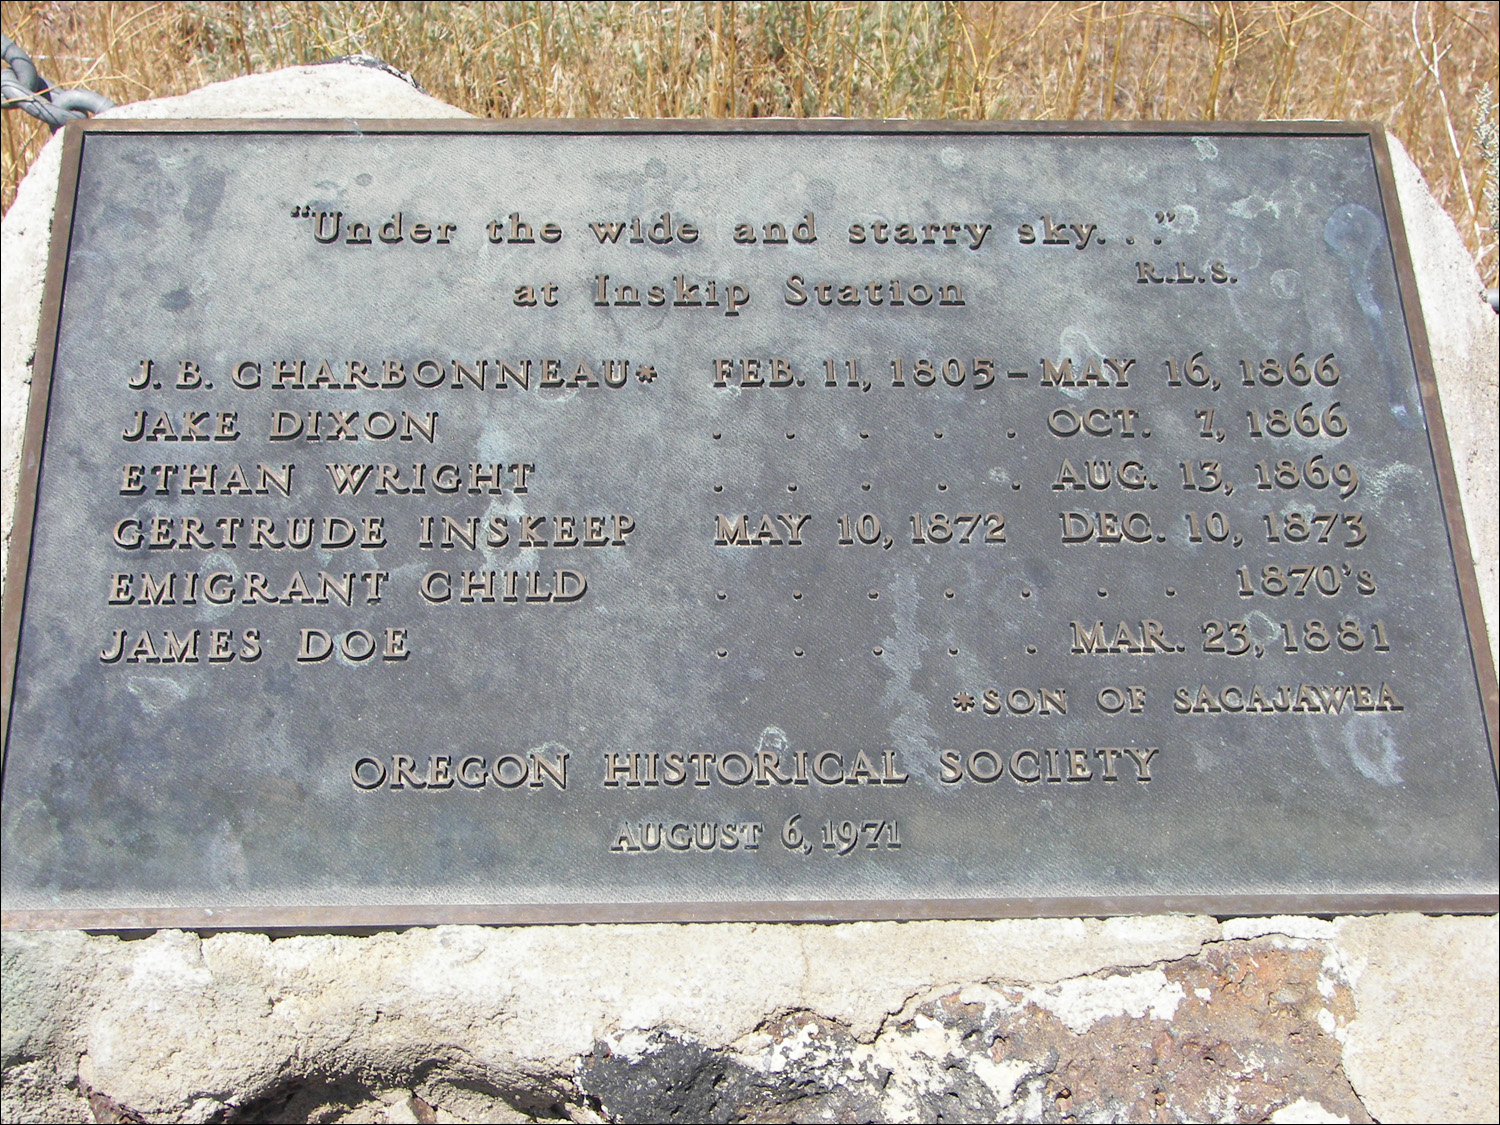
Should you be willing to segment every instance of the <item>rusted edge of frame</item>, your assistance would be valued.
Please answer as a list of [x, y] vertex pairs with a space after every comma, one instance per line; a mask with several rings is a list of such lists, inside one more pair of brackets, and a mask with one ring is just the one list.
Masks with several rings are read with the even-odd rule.
[[54, 361], [60, 328], [62, 302], [85, 131], [76, 124], [64, 129], [63, 152], [51, 229], [47, 268], [33, 357], [28, 408], [24, 430], [3, 603], [0, 607], [0, 780], [3, 776], [8, 744], [8, 730], [19, 651], [20, 632], [38, 497], [37, 488], [46, 426]]
[[1414, 268], [1401, 210], [1384, 126], [1372, 125], [1370, 129], [1371, 146], [1403, 312], [1403, 321], [1424, 410], [1430, 452], [1440, 490], [1453, 566], [1469, 639], [1472, 667], [1481, 699], [1491, 755], [1492, 770], [1500, 774], [1500, 690], [1488, 641], [1478, 581], [1463, 510], [1462, 498], [1447, 433]]
[[1166, 914], [1241, 916], [1360, 914], [1411, 912], [1435, 914], [1497, 913], [1500, 895], [1307, 894], [1303, 895], [1148, 896], [987, 899], [822, 900], [685, 903], [545, 903], [458, 905], [369, 905], [284, 907], [21, 910], [0, 913], [0, 930], [50, 930], [73, 929], [114, 932], [176, 928], [196, 931], [369, 929], [377, 930], [457, 924], [480, 925], [605, 924], [667, 922], [768, 922], [835, 923], [840, 922], [1132, 916]]
[[985, 121], [827, 118], [687, 119], [628, 119], [542, 118], [522, 119], [446, 118], [438, 119], [332, 117], [271, 119], [93, 119], [79, 123], [86, 131], [166, 133], [331, 133], [335, 134], [388, 133], [429, 134], [458, 133], [490, 134], [755, 135], [837, 134], [902, 135], [970, 134], [987, 135], [1233, 135], [1256, 134], [1321, 136], [1369, 134], [1383, 127], [1363, 122], [1285, 121], [1223, 122], [1080, 121]]

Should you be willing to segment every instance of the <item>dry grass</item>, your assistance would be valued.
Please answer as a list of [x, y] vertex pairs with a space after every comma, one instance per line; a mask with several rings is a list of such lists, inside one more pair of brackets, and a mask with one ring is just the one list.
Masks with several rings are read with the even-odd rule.
[[[1474, 114], [1482, 84], [1496, 85], [1500, 3], [1218, 2], [879, 3], [875, 2], [420, 2], [3, 2], [3, 24], [55, 83], [92, 87], [121, 102], [178, 93], [213, 80], [364, 51], [411, 71], [433, 95], [486, 116], [825, 116], [1018, 119], [1370, 119], [1384, 122], [1408, 147], [1494, 284], [1497, 252], [1482, 195], [1494, 178], [1475, 137]], [[43, 127], [14, 111], [3, 114], [3, 199], [8, 208], [17, 181], [45, 138]]]

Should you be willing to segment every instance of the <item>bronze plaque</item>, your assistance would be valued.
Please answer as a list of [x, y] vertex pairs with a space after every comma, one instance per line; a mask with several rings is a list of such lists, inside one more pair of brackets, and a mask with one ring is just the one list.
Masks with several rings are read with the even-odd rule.
[[5, 608], [4, 922], [8, 926], [313, 926], [467, 921], [898, 918], [1194, 910], [1199, 912], [1496, 909], [1495, 685], [1382, 133], [1358, 126], [1071, 128], [867, 124], [141, 123], [70, 126]]

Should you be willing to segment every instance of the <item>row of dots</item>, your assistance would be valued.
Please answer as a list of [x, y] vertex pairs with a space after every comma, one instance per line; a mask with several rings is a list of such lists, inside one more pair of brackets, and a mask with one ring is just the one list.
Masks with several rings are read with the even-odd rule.
[[[722, 647], [715, 649], [715, 656], [720, 659], [726, 659], [729, 655], [729, 649]], [[792, 655], [797, 658], [805, 657], [805, 649], [800, 646], [792, 648]], [[872, 650], [873, 657], [882, 657], [885, 652], [884, 646], [875, 646]], [[1028, 655], [1035, 655], [1037, 651], [1035, 644], [1027, 644], [1025, 648]], [[959, 648], [950, 646], [948, 650], [949, 655], [955, 657], [961, 653]]]
[[[716, 591], [716, 599], [725, 602], [728, 598], [728, 592], [722, 588]], [[1032, 590], [1028, 587], [1023, 587], [1020, 591], [1020, 596], [1024, 599], [1029, 599], [1032, 595]], [[880, 595], [878, 590], [872, 589], [867, 592], [869, 600], [878, 600]], [[792, 593], [793, 600], [803, 600], [803, 591], [795, 588]], [[1097, 590], [1098, 597], [1105, 598], [1109, 596], [1107, 588], [1100, 586]], [[944, 591], [944, 598], [953, 599], [956, 595], [955, 589], [949, 588]], [[1168, 586], [1165, 591], [1167, 597], [1176, 597], [1176, 588]]]
[[[716, 441], [722, 440], [723, 432], [715, 429], [711, 434], [712, 439]], [[946, 434], [941, 430], [935, 430], [934, 435], [934, 440], [942, 440]], [[870, 436], [869, 430], [860, 430], [859, 437], [863, 440], [868, 440]], [[1016, 436], [1016, 431], [1009, 428], [1006, 432], [1006, 437], [1013, 440]], [[795, 431], [786, 431], [785, 435], [788, 440], [795, 440]]]
[[[946, 492], [949, 488], [949, 483], [939, 481], [936, 485], [936, 492]], [[794, 494], [799, 487], [794, 481], [787, 484], [787, 491]], [[870, 491], [872, 487], [871, 481], [863, 481], [860, 486], [863, 491]], [[716, 483], [712, 489], [714, 493], [722, 493], [724, 489], [723, 483]], [[1011, 486], [1012, 490], [1017, 491], [1021, 490], [1022, 486], [1020, 482], [1012, 482]]]

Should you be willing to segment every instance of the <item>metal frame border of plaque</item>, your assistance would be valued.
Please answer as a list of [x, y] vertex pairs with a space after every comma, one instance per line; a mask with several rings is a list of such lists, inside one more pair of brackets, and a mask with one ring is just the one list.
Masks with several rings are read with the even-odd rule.
[[[1425, 415], [1430, 454], [1440, 491], [1448, 539], [1489, 746], [1492, 784], [1500, 761], [1500, 693], [1487, 642], [1476, 577], [1384, 128], [1378, 124], [1334, 122], [959, 122], [836, 120], [412, 120], [398, 119], [262, 120], [104, 120], [73, 123], [66, 129], [24, 438], [0, 636], [0, 770], [4, 765], [36, 507], [38, 481], [82, 153], [87, 136], [97, 133], [196, 134], [269, 133], [344, 135], [374, 134], [747, 135], [808, 134], [918, 136], [951, 134], [1194, 135], [1363, 136], [1370, 143], [1410, 349]], [[401, 904], [274, 907], [6, 910], [0, 918], [3, 930], [81, 929], [125, 932], [177, 926], [194, 930], [258, 930], [371, 929], [428, 925], [731, 921], [794, 922], [1100, 916], [1182, 912], [1216, 915], [1327, 914], [1411, 911], [1434, 913], [1494, 913], [1500, 905], [1497, 894], [1318, 894], [1129, 896], [685, 902]]]

